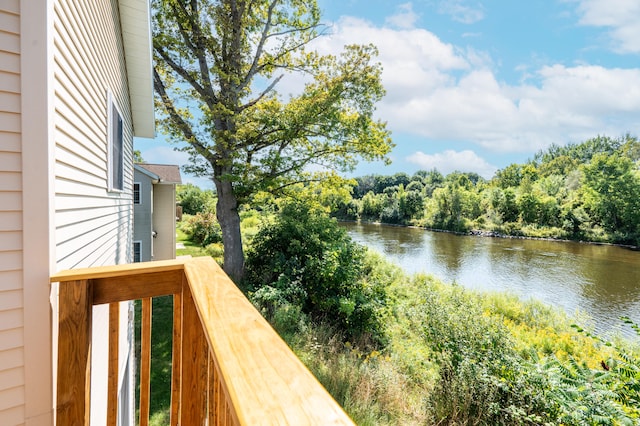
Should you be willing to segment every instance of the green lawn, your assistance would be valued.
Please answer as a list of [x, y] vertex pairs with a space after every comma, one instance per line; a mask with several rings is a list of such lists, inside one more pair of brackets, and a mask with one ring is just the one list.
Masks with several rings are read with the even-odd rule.
[[[150, 401], [151, 425], [165, 425], [169, 423], [169, 417], [171, 386], [172, 349], [173, 309], [173, 296], [168, 296], [152, 298], [152, 318], [151, 351], [152, 357], [150, 383], [151, 392]], [[135, 306], [136, 360], [137, 364], [136, 375], [136, 395], [139, 395], [140, 346], [141, 300], [135, 300]], [[136, 399], [136, 412], [140, 400]]]

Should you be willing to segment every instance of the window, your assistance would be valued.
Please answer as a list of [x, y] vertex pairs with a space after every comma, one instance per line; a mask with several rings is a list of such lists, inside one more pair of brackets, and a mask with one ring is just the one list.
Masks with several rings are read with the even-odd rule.
[[133, 262], [141, 262], [141, 241], [134, 241], [133, 244]]
[[140, 183], [134, 183], [133, 186], [133, 203], [136, 204], [141, 204]]
[[108, 99], [108, 126], [107, 130], [108, 144], [108, 187], [109, 191], [123, 191], [124, 187], [124, 145], [123, 122], [120, 112], [110, 92], [107, 97]]

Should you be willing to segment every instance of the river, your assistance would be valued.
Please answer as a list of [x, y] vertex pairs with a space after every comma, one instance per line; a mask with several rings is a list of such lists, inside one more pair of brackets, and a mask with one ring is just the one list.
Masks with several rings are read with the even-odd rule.
[[446, 282], [453, 282], [472, 289], [511, 292], [523, 298], [534, 298], [563, 309], [571, 315], [578, 313], [587, 315], [592, 323], [582, 324], [593, 328], [599, 335], [608, 336], [616, 332], [635, 340], [639, 337], [627, 326], [623, 327], [619, 317], [627, 316], [640, 325], [640, 252], [613, 246], [563, 242], [466, 236], [426, 231], [421, 229], [367, 224], [342, 223], [354, 240], [379, 252], [409, 273], [424, 272], [435, 276]]

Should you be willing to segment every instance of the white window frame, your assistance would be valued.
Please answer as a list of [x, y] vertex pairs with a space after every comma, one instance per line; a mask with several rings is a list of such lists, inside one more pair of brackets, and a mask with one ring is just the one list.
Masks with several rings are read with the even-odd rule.
[[[142, 262], [142, 246], [143, 244], [141, 240], [135, 240], [137, 241], [133, 241], [132, 256], [132, 261], [135, 263]], [[136, 261], [135, 256], [135, 249], [136, 243], [139, 247], [139, 260]]]
[[[139, 182], [134, 182], [133, 187], [133, 204], [135, 205], [139, 205], [143, 204], [142, 201], [142, 190], [141, 192], [142, 184]], [[138, 189], [137, 191], [138, 195], [137, 203], [136, 200], [136, 185]]]
[[[112, 93], [108, 90], [107, 95], [107, 170], [108, 191], [120, 193], [124, 191], [124, 150], [125, 146], [124, 139], [124, 122], [122, 117], [122, 113]], [[116, 143], [116, 138], [120, 138]], [[118, 153], [118, 145], [120, 145]]]

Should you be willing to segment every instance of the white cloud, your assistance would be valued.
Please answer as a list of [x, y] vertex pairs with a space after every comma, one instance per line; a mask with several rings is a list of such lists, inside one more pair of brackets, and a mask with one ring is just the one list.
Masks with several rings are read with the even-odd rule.
[[430, 155], [419, 151], [406, 158], [408, 162], [419, 165], [424, 170], [436, 169], [445, 175], [455, 171], [475, 172], [487, 179], [491, 178], [498, 169], [470, 150], [466, 150], [458, 152], [453, 150], [447, 150], [443, 152]]
[[579, 142], [599, 134], [615, 136], [640, 129], [640, 69], [612, 69], [590, 65], [571, 66], [551, 65], [536, 69], [526, 68], [527, 79], [518, 84], [507, 84], [496, 77], [491, 56], [485, 52], [463, 49], [444, 42], [431, 32], [420, 28], [395, 30], [387, 27], [377, 27], [365, 20], [353, 18], [343, 18], [336, 24], [332, 35], [319, 40], [317, 46], [322, 53], [337, 53], [348, 43], [374, 43], [380, 51], [379, 59], [384, 69], [382, 77], [387, 94], [378, 107], [378, 116], [388, 122], [388, 127], [394, 132], [411, 134], [442, 141], [464, 140], [498, 152], [534, 152], [553, 143]]
[[405, 3], [397, 6], [398, 12], [391, 16], [387, 17], [386, 24], [390, 26], [402, 29], [409, 29], [413, 28], [419, 17], [414, 11], [412, 3]]
[[612, 41], [612, 49], [617, 52], [622, 53], [640, 53], [640, 2], [637, 0], [574, 0], [579, 2], [578, 11], [581, 16], [579, 23], [586, 26], [604, 27], [609, 29], [609, 35]]
[[439, 6], [439, 13], [450, 15], [453, 20], [466, 24], [471, 24], [484, 19], [484, 11], [482, 5], [479, 3], [474, 3], [473, 5], [465, 4], [469, 2], [463, 0], [441, 0]]

